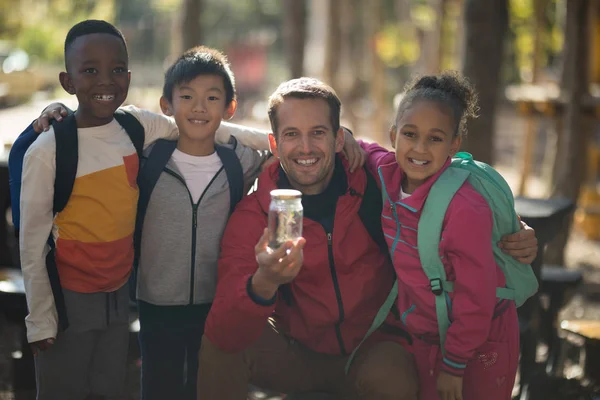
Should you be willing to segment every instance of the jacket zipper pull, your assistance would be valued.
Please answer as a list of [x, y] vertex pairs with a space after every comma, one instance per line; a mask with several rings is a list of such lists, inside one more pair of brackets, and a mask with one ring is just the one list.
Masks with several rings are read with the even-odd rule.
[[193, 208], [193, 227], [196, 228], [197, 226], [197, 208], [195, 205]]
[[327, 233], [327, 237], [328, 245], [332, 245], [332, 233]]

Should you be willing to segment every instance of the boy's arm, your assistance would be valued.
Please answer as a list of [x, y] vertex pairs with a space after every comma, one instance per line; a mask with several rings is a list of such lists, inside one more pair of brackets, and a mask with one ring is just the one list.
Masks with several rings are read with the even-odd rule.
[[268, 131], [223, 121], [216, 133], [215, 141], [220, 144], [224, 144], [229, 142], [231, 136], [234, 136], [239, 143], [254, 150], [268, 151], [270, 150], [269, 146]]
[[27, 329], [27, 338], [30, 343], [56, 337], [57, 331], [57, 314], [45, 262], [46, 255], [48, 251], [47, 241], [53, 226], [53, 202], [55, 171], [55, 165], [47, 160], [48, 153], [40, 155], [42, 149], [32, 146], [24, 157], [21, 193], [20, 248], [21, 265], [29, 312], [25, 320]]
[[[144, 127], [145, 131], [145, 148], [159, 139], [176, 139], [178, 136], [178, 129], [174, 119], [167, 116], [140, 109], [134, 106], [126, 106], [121, 109], [130, 113], [136, 117]], [[235, 137], [239, 143], [256, 150], [269, 150], [268, 136], [268, 132], [263, 130], [252, 128], [226, 122], [222, 122], [216, 133], [215, 142], [219, 144], [225, 144], [229, 143], [231, 135]]]

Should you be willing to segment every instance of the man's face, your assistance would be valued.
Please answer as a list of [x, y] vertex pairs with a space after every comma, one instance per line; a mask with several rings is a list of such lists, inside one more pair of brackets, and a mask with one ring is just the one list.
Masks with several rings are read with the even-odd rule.
[[271, 138], [272, 151], [280, 160], [282, 167], [286, 173], [292, 186], [303, 193], [309, 195], [321, 193], [328, 185], [333, 174], [335, 163], [335, 154], [343, 149], [344, 137], [342, 129], [335, 134], [331, 125], [329, 104], [323, 99], [308, 99], [286, 98], [277, 108], [278, 129]]
[[61, 82], [66, 91], [77, 96], [79, 104], [77, 112], [77, 120], [80, 127], [100, 126], [110, 122], [116, 109], [125, 101], [128, 92], [130, 77], [127, 52], [122, 40], [114, 35], [100, 33], [81, 36], [75, 40], [68, 51], [68, 72], [60, 74]]

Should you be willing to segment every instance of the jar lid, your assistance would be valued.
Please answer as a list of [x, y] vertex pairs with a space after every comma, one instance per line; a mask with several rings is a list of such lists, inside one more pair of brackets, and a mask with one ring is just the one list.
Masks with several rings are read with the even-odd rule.
[[297, 199], [302, 197], [302, 193], [300, 191], [291, 189], [277, 189], [271, 191], [270, 194], [272, 198], [273, 199], [284, 200], [288, 200]]

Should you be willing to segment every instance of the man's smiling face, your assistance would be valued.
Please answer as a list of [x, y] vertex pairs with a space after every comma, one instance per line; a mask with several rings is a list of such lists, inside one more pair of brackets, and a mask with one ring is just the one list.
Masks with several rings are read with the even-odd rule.
[[321, 193], [328, 185], [333, 174], [335, 163], [335, 154], [343, 149], [344, 137], [342, 130], [334, 132], [331, 124], [329, 104], [324, 100], [319, 98], [300, 98], [288, 97], [277, 107], [277, 131], [271, 141], [274, 153], [280, 160], [282, 167], [286, 173], [292, 186], [303, 193], [308, 195]]

